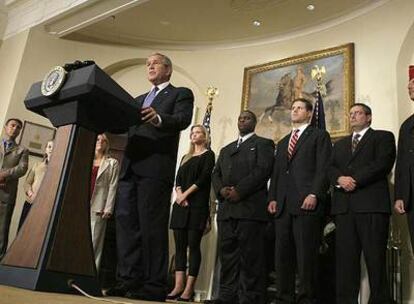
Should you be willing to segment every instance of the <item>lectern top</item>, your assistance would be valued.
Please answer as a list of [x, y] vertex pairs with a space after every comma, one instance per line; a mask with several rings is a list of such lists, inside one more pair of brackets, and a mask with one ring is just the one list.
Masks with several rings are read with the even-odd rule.
[[41, 82], [37, 82], [32, 85], [24, 101], [27, 109], [48, 118], [55, 127], [71, 124], [76, 124], [96, 132], [101, 133], [106, 131], [116, 133], [125, 132], [131, 126], [136, 124], [140, 121], [139, 108], [133, 97], [129, 94], [107, 74], [95, 64], [71, 71], [67, 75], [67, 79], [61, 89], [56, 95], [50, 96], [44, 96], [41, 92]]

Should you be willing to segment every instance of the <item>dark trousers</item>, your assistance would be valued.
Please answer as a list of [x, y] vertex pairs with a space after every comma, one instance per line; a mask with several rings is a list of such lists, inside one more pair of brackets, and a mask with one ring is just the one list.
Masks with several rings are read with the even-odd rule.
[[18, 226], [18, 231], [19, 231], [25, 220], [31, 208], [32, 204], [26, 201], [25, 200], [22, 210], [21, 215]]
[[336, 245], [337, 289], [337, 304], [357, 304], [360, 286], [361, 256], [361, 251], [363, 252], [366, 263], [369, 278], [370, 290], [370, 295], [369, 304], [390, 304], [390, 300], [386, 275], [386, 252], [389, 224], [389, 215], [380, 213], [348, 213], [335, 216], [336, 232]]
[[175, 266], [175, 271], [186, 271], [187, 265], [187, 248], [189, 248], [189, 269], [188, 273], [190, 276], [197, 277], [198, 275], [201, 262], [201, 251], [200, 247], [201, 241], [203, 234], [203, 230], [174, 229], [174, 236], [176, 249]]
[[130, 174], [119, 181], [116, 206], [116, 230], [118, 261], [117, 279], [131, 289], [138, 290], [143, 293], [162, 296], [166, 295], [167, 289], [168, 257], [168, 226], [169, 210], [172, 185], [168, 182], [152, 178], [140, 177]]
[[2, 259], [7, 249], [8, 241], [8, 237], [9, 233], [10, 225], [15, 204], [11, 204], [2, 202], [0, 200], [0, 260]]
[[265, 303], [265, 265], [264, 242], [266, 222], [232, 219], [227, 220], [218, 221], [218, 235], [219, 257], [222, 265], [221, 269], [220, 278], [219, 299], [226, 303], [249, 304], [261, 304]]
[[[280, 304], [297, 303], [317, 303], [316, 297], [318, 278], [318, 257], [320, 242], [320, 237], [321, 217], [310, 215], [291, 215], [285, 210], [275, 221], [275, 265], [277, 278], [276, 281], [277, 292], [276, 297], [276, 303]], [[297, 297], [295, 294], [295, 290], [296, 270], [299, 278], [299, 287]]]

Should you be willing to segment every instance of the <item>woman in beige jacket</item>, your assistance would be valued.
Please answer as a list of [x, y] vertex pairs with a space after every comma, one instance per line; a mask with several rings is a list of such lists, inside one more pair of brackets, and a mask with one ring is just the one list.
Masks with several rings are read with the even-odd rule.
[[53, 141], [49, 141], [46, 146], [44, 156], [42, 162], [36, 162], [29, 171], [26, 177], [24, 184], [24, 189], [26, 196], [26, 200], [24, 203], [19, 223], [18, 228], [19, 231], [24, 222], [29, 212], [45, 174], [47, 170], [50, 159], [53, 149]]
[[118, 161], [115, 159], [109, 156], [109, 140], [105, 134], [100, 134], [97, 138], [95, 150], [95, 154], [91, 177], [91, 198], [90, 202], [91, 206], [91, 225], [92, 239], [95, 256], [95, 261], [97, 269], [99, 269], [100, 261], [104, 243], [105, 233], [107, 223], [107, 219], [111, 217], [113, 213], [118, 180], [119, 168]]

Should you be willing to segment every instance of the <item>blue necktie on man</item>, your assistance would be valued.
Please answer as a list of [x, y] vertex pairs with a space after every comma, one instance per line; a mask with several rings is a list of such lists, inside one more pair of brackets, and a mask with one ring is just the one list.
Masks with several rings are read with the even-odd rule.
[[146, 97], [143, 103], [142, 108], [150, 107], [153, 101], [154, 100], [159, 89], [156, 85]]
[[13, 142], [11, 141], [3, 140], [4, 150], [6, 151], [10, 150], [13, 146]]

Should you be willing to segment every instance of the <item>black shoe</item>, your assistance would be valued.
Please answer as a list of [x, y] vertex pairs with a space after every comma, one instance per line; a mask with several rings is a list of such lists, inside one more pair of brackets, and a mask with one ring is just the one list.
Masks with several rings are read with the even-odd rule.
[[164, 294], [153, 294], [145, 292], [143, 292], [139, 290], [129, 290], [125, 295], [125, 297], [132, 299], [143, 300], [147, 301], [164, 302], [166, 298], [166, 295]]
[[114, 286], [105, 291], [104, 294], [106, 296], [111, 296], [124, 297], [128, 291], [128, 288], [123, 284], [118, 284]]
[[182, 292], [179, 292], [179, 293], [171, 295], [167, 295], [166, 298], [166, 300], [176, 300], [181, 297]]
[[193, 302], [194, 298], [194, 293], [189, 297], [191, 298], [185, 298], [181, 297], [181, 296], [176, 299], [177, 302]]

